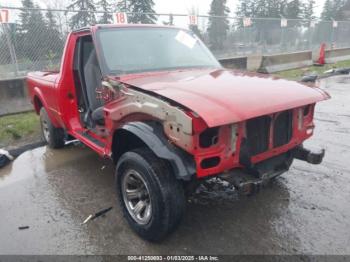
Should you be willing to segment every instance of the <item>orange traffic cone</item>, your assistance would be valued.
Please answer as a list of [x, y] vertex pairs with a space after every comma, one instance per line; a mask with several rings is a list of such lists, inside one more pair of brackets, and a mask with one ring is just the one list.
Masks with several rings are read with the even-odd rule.
[[317, 65], [325, 65], [325, 54], [326, 44], [324, 43], [322, 43], [320, 49], [320, 53], [319, 58], [317, 62]]

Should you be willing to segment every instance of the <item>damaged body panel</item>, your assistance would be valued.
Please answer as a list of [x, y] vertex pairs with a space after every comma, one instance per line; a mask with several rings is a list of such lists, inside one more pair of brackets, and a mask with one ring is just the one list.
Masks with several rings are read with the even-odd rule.
[[[254, 94], [258, 88], [246, 86], [246, 88], [235, 87], [228, 81], [224, 82], [232, 88], [222, 89], [218, 92], [211, 91], [210, 84], [214, 84], [219, 75], [226, 74], [234, 80], [237, 73], [223, 69], [214, 71], [205, 70], [191, 71], [196, 77], [188, 79], [189, 72], [164, 72], [122, 77], [110, 81], [122, 83], [121, 96], [105, 108], [106, 113], [116, 123], [129, 117], [138, 118], [135, 114], [139, 114], [139, 119], [148, 118], [163, 122], [164, 131], [170, 142], [194, 156], [197, 168], [196, 174], [199, 178], [222, 173], [235, 168], [253, 167], [257, 163], [290, 151], [312, 135], [314, 127], [312, 119], [316, 102], [329, 98], [328, 94], [317, 88], [307, 87], [294, 82], [254, 75], [250, 76], [241, 73], [241, 77], [248, 78], [247, 82], [260, 80], [260, 85], [266, 87], [263, 93], [266, 98], [258, 102]], [[191, 99], [185, 94], [180, 98], [182, 106], [177, 105], [178, 101], [173, 95], [178, 91], [171, 92], [175, 89], [192, 94], [196, 90], [197, 99]], [[224, 108], [224, 113], [217, 114], [205, 112], [209, 110], [217, 110], [217, 106]], [[212, 78], [210, 72], [215, 72], [217, 78], [211, 83], [208, 79]], [[233, 95], [239, 89], [246, 89], [240, 96]], [[228, 102], [228, 100], [236, 101], [237, 107]], [[166, 79], [173, 85], [178, 82], [177, 87], [172, 88]], [[225, 116], [225, 110], [232, 113]], [[164, 98], [163, 93], [170, 94]], [[277, 109], [281, 111], [273, 111], [272, 108]], [[162, 92], [162, 90], [169, 90], [169, 92]], [[158, 87], [162, 83], [163, 88]], [[184, 74], [183, 79], [180, 74]], [[277, 97], [276, 99], [267, 99]], [[306, 92], [302, 92], [305, 88]]]
[[329, 98], [328, 94], [317, 88], [307, 88], [303, 85], [299, 83], [253, 73], [236, 71], [221, 69], [194, 69], [192, 70], [180, 70], [169, 72], [163, 72], [132, 76], [119, 78], [121, 82], [155, 93], [178, 103], [190, 109], [201, 117], [209, 127], [213, 127], [233, 123], [239, 122], [259, 116], [266, 115], [318, 102]]

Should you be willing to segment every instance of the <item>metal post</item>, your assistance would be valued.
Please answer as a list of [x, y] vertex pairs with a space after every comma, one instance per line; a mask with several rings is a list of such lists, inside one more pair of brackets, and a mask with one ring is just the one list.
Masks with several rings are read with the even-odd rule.
[[8, 24], [1, 23], [2, 27], [5, 34], [6, 41], [10, 52], [11, 62], [13, 66], [14, 70], [15, 77], [16, 76], [18, 76], [18, 70], [19, 72], [18, 66], [17, 59], [15, 51], [15, 49], [11, 40], [11, 37], [7, 27]]

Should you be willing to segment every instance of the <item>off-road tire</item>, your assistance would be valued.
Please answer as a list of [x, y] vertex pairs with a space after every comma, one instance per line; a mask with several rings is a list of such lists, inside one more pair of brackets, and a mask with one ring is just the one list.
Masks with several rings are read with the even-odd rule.
[[52, 148], [56, 149], [64, 147], [65, 143], [65, 134], [63, 129], [54, 127], [44, 107], [43, 106], [40, 110], [40, 120], [42, 135], [42, 139], [47, 143], [50, 148]]
[[[186, 204], [184, 190], [181, 182], [176, 179], [169, 164], [165, 161], [159, 158], [150, 150], [146, 148], [140, 148], [125, 153], [122, 155], [117, 164], [115, 176], [116, 186], [118, 198], [124, 216], [133, 230], [142, 238], [149, 241], [156, 242], [161, 240], [177, 228], [184, 213]], [[138, 172], [142, 177], [146, 185], [149, 192], [149, 198], [151, 202], [151, 215], [148, 224], [139, 224], [131, 215], [126, 206], [123, 196], [122, 187], [123, 179], [125, 179], [127, 173], [134, 170]]]

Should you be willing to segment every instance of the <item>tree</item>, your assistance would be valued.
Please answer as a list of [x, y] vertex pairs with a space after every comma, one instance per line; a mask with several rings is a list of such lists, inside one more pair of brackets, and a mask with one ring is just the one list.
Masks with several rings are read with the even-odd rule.
[[129, 11], [128, 10], [128, 0], [119, 0], [116, 6], [117, 6], [117, 10], [125, 12]]
[[155, 23], [157, 19], [155, 15], [155, 11], [153, 10], [154, 4], [153, 0], [128, 0], [127, 7], [129, 8], [127, 8], [129, 12], [130, 12], [134, 14], [130, 15], [129, 22], [133, 23], [154, 24]]
[[109, 24], [111, 21], [113, 17], [112, 14], [112, 10], [111, 5], [108, 0], [101, 0], [95, 4], [104, 12], [100, 19], [99, 19], [98, 23], [105, 24]]
[[344, 9], [342, 13], [342, 14], [345, 20], [350, 20], [350, 0], [349, 0], [345, 3], [344, 8]]
[[340, 21], [341, 20], [345, 20], [346, 18], [344, 11], [344, 10], [348, 4], [348, 0], [326, 0], [323, 9], [321, 16], [322, 19], [325, 20], [332, 20], [332, 19]]
[[19, 50], [21, 50], [20, 56], [23, 58], [26, 58], [32, 61], [39, 61], [47, 52], [48, 47], [47, 36], [47, 29], [45, 21], [42, 13], [38, 9], [39, 7], [33, 4], [32, 0], [22, 0], [23, 8], [19, 16], [21, 23], [19, 27], [19, 39], [18, 43], [20, 44]]
[[294, 1], [284, 0], [286, 1], [282, 1], [281, 5], [282, 9], [281, 12], [284, 17], [291, 19], [301, 19], [302, 17], [302, 12], [303, 2], [302, 4], [300, 0], [292, 0]]
[[227, 34], [228, 29], [229, 31], [229, 22], [227, 18], [227, 17], [229, 13], [229, 9], [226, 5], [226, 0], [212, 0], [212, 1], [209, 13], [210, 17], [209, 16], [208, 32], [210, 45], [212, 49], [222, 49], [223, 47], [224, 39], [225, 41]]
[[64, 41], [61, 34], [60, 35], [59, 27], [53, 14], [50, 10], [46, 13], [46, 36], [45, 41], [47, 41], [47, 47], [48, 53], [47, 51], [46, 57], [50, 60], [51, 64], [51, 68], [55, 67], [56, 69], [59, 65], [55, 62], [60, 58], [63, 51], [64, 43]]
[[201, 31], [199, 30], [198, 25], [190, 25], [189, 28], [196, 36], [202, 40], [203, 40], [203, 37]]
[[325, 2], [321, 16], [322, 19], [325, 20], [331, 20], [334, 15], [334, 8], [333, 4], [334, 4], [332, 0], [326, 0], [326, 2]]
[[302, 15], [301, 15], [303, 19], [308, 20], [312, 20], [316, 19], [315, 12], [315, 0], [309, 0], [304, 3], [303, 2], [302, 9]]
[[70, 19], [70, 25], [71, 29], [77, 29], [90, 25], [96, 24], [96, 20], [94, 12], [96, 11], [96, 9], [95, 5], [92, 0], [77, 0], [71, 4], [66, 8], [69, 10], [77, 10], [77, 13], [73, 15]]

